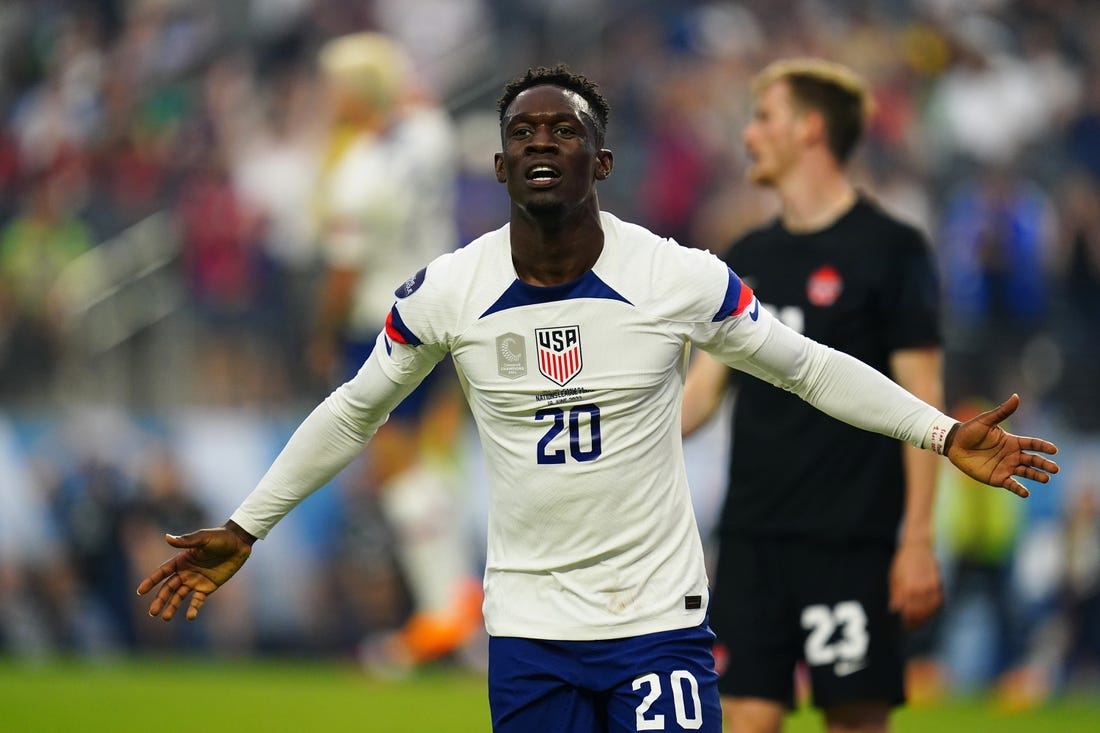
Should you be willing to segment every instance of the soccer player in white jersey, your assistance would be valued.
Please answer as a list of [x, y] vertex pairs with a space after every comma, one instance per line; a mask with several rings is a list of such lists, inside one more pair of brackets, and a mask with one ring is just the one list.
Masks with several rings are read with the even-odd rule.
[[[329, 40], [319, 51], [319, 66], [332, 100], [333, 116], [326, 166], [318, 187], [317, 216], [326, 268], [309, 355], [315, 374], [333, 386], [353, 377], [372, 350], [392, 299], [393, 286], [436, 256], [454, 250], [459, 243], [454, 208], [458, 150], [451, 117], [418, 83], [405, 49], [387, 35], [363, 31]], [[448, 455], [433, 444], [448, 443], [447, 429], [460, 409], [453, 375], [441, 369], [398, 404], [376, 436], [362, 471], [345, 478], [377, 505], [396, 538], [396, 554], [412, 597], [413, 614], [401, 628], [365, 639], [361, 659], [371, 670], [395, 672], [455, 651], [474, 636], [480, 626], [481, 591], [464, 523], [455, 519], [462, 492]]]
[[595, 186], [612, 172], [613, 155], [603, 147], [609, 108], [594, 83], [562, 67], [534, 69], [507, 85], [499, 104], [502, 144], [494, 166], [511, 199], [510, 224], [432, 262], [399, 287], [378, 345], [355, 378], [337, 389], [305, 419], [259, 484], [223, 526], [167, 539], [179, 552], [141, 581], [139, 594], [158, 589], [148, 611], [169, 621], [189, 598], [186, 617], [195, 619], [205, 600], [244, 564], [253, 547], [286, 513], [351, 461], [391, 410], [447, 353], [451, 353], [481, 436], [488, 472], [490, 500], [484, 615], [489, 636], [489, 698], [494, 731], [510, 733], [613, 732], [652, 730], [720, 732], [722, 724], [707, 617], [708, 583], [683, 466], [680, 413], [686, 349], [690, 344], [792, 392], [845, 421], [946, 455], [959, 469], [979, 480], [1026, 496], [1017, 476], [1046, 483], [1058, 466], [1040, 454], [1057, 451], [1050, 442], [1008, 434], [996, 425], [1018, 407], [1018, 396], [973, 420], [958, 424], [861, 362], [806, 339], [777, 322], [721, 261], [600, 211]]

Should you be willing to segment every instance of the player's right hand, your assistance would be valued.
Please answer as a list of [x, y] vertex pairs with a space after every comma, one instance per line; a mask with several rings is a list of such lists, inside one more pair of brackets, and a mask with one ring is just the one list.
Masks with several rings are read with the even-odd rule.
[[149, 616], [159, 616], [166, 621], [171, 620], [182, 603], [191, 595], [186, 614], [188, 620], [195, 619], [207, 596], [226, 582], [240, 569], [251, 554], [251, 545], [256, 539], [230, 521], [225, 527], [203, 529], [180, 536], [166, 535], [168, 544], [181, 550], [146, 577], [137, 587], [137, 595], [144, 595], [160, 584], [160, 588], [150, 605]]
[[929, 620], [943, 604], [943, 588], [938, 564], [930, 541], [907, 541], [903, 540], [894, 554], [889, 575], [890, 609], [900, 615], [904, 628], [916, 629]]

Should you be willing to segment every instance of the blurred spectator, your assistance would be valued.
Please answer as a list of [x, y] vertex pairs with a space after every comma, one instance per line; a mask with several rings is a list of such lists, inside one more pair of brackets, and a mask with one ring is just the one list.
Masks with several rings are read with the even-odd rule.
[[266, 116], [262, 123], [230, 147], [233, 184], [247, 206], [253, 209], [260, 220], [258, 234], [264, 255], [271, 265], [263, 295], [262, 308], [274, 328], [272, 335], [279, 349], [279, 359], [290, 373], [295, 391], [302, 394], [310, 384], [305, 356], [321, 266], [317, 238], [314, 200], [321, 161], [325, 119], [318, 111], [324, 101], [316, 77], [303, 68], [289, 65], [268, 83], [265, 102]]
[[[1004, 376], [1014, 376], [1020, 367], [1018, 343], [1027, 346], [1027, 338], [1008, 338], [1022, 327], [1033, 333], [1045, 327], [1050, 305], [1049, 267], [1052, 256], [1055, 221], [1053, 206], [1045, 190], [1009, 166], [988, 167], [961, 181], [945, 197], [942, 212], [939, 251], [948, 314], [948, 378], [949, 400], [964, 395], [976, 395], [992, 399], [1004, 389]], [[971, 384], [975, 358], [997, 363], [1000, 376], [991, 383]]]
[[1087, 80], [1085, 84], [1084, 100], [1077, 113], [1068, 123], [1065, 138], [1065, 158], [1080, 166], [1090, 174], [1095, 180], [1100, 181], [1100, 69], [1095, 66], [1089, 68]]
[[[947, 678], [939, 687], [965, 692], [983, 689], [1020, 662], [1023, 620], [1020, 616], [1013, 586], [1013, 561], [1024, 520], [1024, 509], [1017, 497], [982, 491], [968, 477], [958, 477], [945, 472], [942, 479], [954, 484], [938, 492], [938, 535], [947, 558], [945, 565], [945, 606], [937, 625], [939, 633], [936, 643]], [[958, 419], [966, 420], [993, 406], [987, 400], [968, 398], [955, 405], [950, 414]]]
[[457, 140], [460, 151], [456, 181], [456, 198], [455, 213], [459, 244], [464, 245], [483, 233], [501, 227], [508, 219], [508, 205], [500, 195], [500, 184], [495, 177], [492, 163], [494, 154], [500, 148], [499, 127], [495, 113], [487, 110], [469, 113], [456, 120]]
[[[383, 34], [367, 32], [338, 37], [321, 48], [319, 61], [331, 98], [333, 116], [328, 154], [319, 190], [320, 234], [326, 265], [319, 301], [317, 327], [309, 353], [317, 377], [342, 383], [357, 372], [390, 323], [384, 320], [401, 288], [417, 288], [426, 263], [458, 246], [454, 207], [458, 150], [453, 119], [428, 95], [402, 46]], [[454, 382], [446, 370], [437, 370], [393, 410], [374, 437], [358, 478], [377, 494], [377, 502], [397, 539], [397, 552], [416, 612], [402, 630], [368, 649], [368, 664], [417, 664], [453, 651], [471, 635], [469, 582], [475, 570], [464, 559], [472, 555], [454, 506], [461, 492], [437, 454], [449, 452], [455, 428], [449, 423], [458, 409]], [[473, 603], [480, 607], [480, 586]]]
[[1032, 74], [1021, 58], [1014, 53], [1012, 33], [995, 18], [982, 15], [971, 15], [950, 20], [950, 39], [954, 53], [954, 62], [935, 82], [929, 102], [929, 131], [933, 135], [944, 165], [960, 159], [1000, 166], [1008, 164], [1031, 142], [1045, 132], [1054, 114], [1048, 99], [1036, 94]]
[[66, 265], [90, 249], [93, 245], [87, 226], [73, 212], [71, 187], [63, 176], [42, 173], [35, 176], [26, 191], [20, 210], [0, 231], [0, 393], [7, 404], [39, 403], [47, 397], [62, 344], [58, 308], [52, 297], [52, 288]]
[[[153, 121], [130, 104], [107, 97], [121, 106], [116, 113], [124, 119], [109, 118], [110, 124], [93, 153], [93, 187], [90, 204], [87, 208], [89, 220], [101, 240], [114, 236], [143, 218], [166, 206], [171, 182], [168, 163], [172, 130], [155, 127]], [[116, 81], [108, 86], [119, 97], [129, 97], [133, 92]]]
[[5, 221], [13, 215], [15, 210], [15, 204], [19, 196], [21, 171], [22, 164], [16, 143], [7, 129], [0, 127], [0, 222]]
[[699, 213], [699, 204], [711, 196], [719, 179], [717, 174], [731, 164], [716, 136], [708, 97], [702, 93], [705, 77], [685, 62], [679, 62], [679, 71], [672, 70], [655, 91], [651, 112], [653, 119], [646, 145], [648, 152], [638, 187], [639, 209], [642, 213], [642, 223], [661, 235], [673, 238], [685, 245], [693, 244], [692, 225]]
[[130, 590], [140, 581], [132, 569], [158, 565], [164, 558], [164, 535], [195, 526], [208, 526], [210, 516], [199, 503], [187, 484], [181, 467], [173, 455], [163, 447], [150, 451], [150, 456], [139, 477], [132, 493], [118, 508], [118, 539], [125, 556], [126, 576], [123, 584], [128, 604], [126, 613], [134, 647], [143, 650], [179, 649], [200, 644], [201, 630], [185, 625], [170, 629], [168, 625], [143, 623], [147, 618], [147, 611]]
[[[265, 381], [279, 374], [279, 364], [257, 354], [264, 317], [262, 295], [264, 291], [267, 263], [259, 242], [259, 218], [234, 189], [221, 151], [215, 143], [209, 145], [183, 179], [176, 208], [182, 242], [182, 262], [191, 300], [200, 326], [198, 348], [194, 365], [199, 400], [224, 404], [247, 403], [264, 394]], [[241, 392], [233, 385], [249, 385], [250, 392]]]
[[[0, 494], [0, 654], [32, 658], [73, 650], [73, 629], [79, 609], [75, 607], [75, 580], [62, 546], [66, 538], [55, 533], [49, 520], [46, 499], [38, 484], [40, 472], [31, 464], [21, 438], [11, 421], [0, 415], [0, 475], [4, 478]], [[52, 474], [49, 466], [40, 466], [42, 473]]]
[[88, 455], [79, 458], [70, 470], [60, 475], [56, 484], [48, 487], [50, 512], [57, 531], [65, 540], [69, 561], [74, 572], [81, 617], [94, 619], [85, 630], [87, 638], [77, 638], [69, 641], [75, 651], [81, 646], [96, 648], [133, 647], [134, 630], [129, 609], [132, 593], [121, 541], [120, 526], [123, 505], [128, 500], [132, 487], [122, 468], [100, 456]]
[[441, 98], [449, 97], [480, 79], [479, 70], [487, 70], [486, 65], [491, 59], [494, 41], [485, 0], [373, 0], [373, 14], [379, 29], [399, 41], [410, 52], [410, 61], [434, 97]]
[[331, 615], [330, 622], [325, 624], [337, 649], [357, 649], [361, 642], [402, 626], [413, 612], [413, 604], [395, 552], [397, 539], [388, 523], [383, 521], [377, 495], [358, 475], [352, 475], [338, 482], [339, 502], [337, 510], [327, 524], [328, 545], [325, 549], [327, 560], [324, 587], [328, 594], [327, 606]]
[[1047, 537], [1054, 560], [1051, 597], [1025, 640], [1026, 649], [1022, 664], [1005, 677], [998, 689], [1000, 704], [1011, 712], [1044, 703], [1051, 695], [1095, 691], [1100, 669], [1100, 483], [1097, 478], [1095, 461], [1086, 459], [1078, 468], [1055, 532]]
[[1064, 610], [1064, 622], [1066, 627], [1065, 656], [1063, 667], [1059, 671], [1059, 679], [1064, 688], [1088, 690], [1100, 675], [1100, 479], [1092, 472], [1085, 472], [1077, 481], [1071, 492], [1065, 511], [1065, 571], [1062, 579], [1060, 605]]
[[1059, 190], [1060, 227], [1055, 242], [1053, 274], [1058, 296], [1057, 336], [1061, 354], [1061, 376], [1058, 403], [1071, 425], [1086, 431], [1100, 431], [1100, 383], [1096, 378], [1096, 364], [1100, 362], [1100, 180], [1084, 174], [1069, 174]]

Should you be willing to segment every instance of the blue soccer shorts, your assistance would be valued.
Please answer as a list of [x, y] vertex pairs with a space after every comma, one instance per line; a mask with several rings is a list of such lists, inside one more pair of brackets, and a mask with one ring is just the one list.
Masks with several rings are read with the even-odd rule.
[[722, 723], [713, 653], [714, 635], [706, 622], [697, 627], [603, 641], [554, 641], [508, 637], [492, 637], [489, 642], [489, 698], [494, 733], [633, 733], [637, 731], [701, 731], [705, 733], [721, 733]]

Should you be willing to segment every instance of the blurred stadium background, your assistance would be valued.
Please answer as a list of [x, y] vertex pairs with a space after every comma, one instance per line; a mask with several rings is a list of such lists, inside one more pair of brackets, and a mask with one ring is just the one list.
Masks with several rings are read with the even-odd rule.
[[[314, 59], [323, 40], [358, 29], [383, 30], [406, 43], [423, 75], [454, 116], [461, 143], [458, 222], [464, 241], [507, 220], [507, 197], [492, 177], [492, 155], [498, 144], [495, 101], [502, 84], [529, 66], [565, 61], [600, 82], [613, 107], [609, 146], [616, 151], [616, 173], [601, 186], [603, 207], [692, 246], [717, 250], [774, 212], [774, 201], [745, 183], [739, 133], [748, 113], [748, 79], [778, 55], [820, 55], [848, 63], [871, 80], [879, 110], [857, 161], [858, 177], [877, 198], [927, 231], [942, 264], [949, 407], [961, 413], [1019, 390], [1025, 402], [1012, 429], [1051, 437], [1061, 445], [1063, 474], [1024, 503], [989, 491], [943, 492], [939, 535], [948, 583], [948, 605], [919, 647], [934, 673], [914, 678], [921, 700], [987, 695], [1012, 711], [1071, 695], [1100, 707], [1100, 4], [1083, 0], [746, 0], [739, 2], [588, 0], [9, 0], [0, 5], [0, 662], [13, 664], [171, 655], [351, 660], [364, 636], [399, 622], [408, 605], [398, 587], [373, 588], [364, 569], [388, 557], [387, 538], [339, 484], [312, 497], [265, 541], [241, 577], [221, 592], [195, 624], [151, 624], [133, 593], [138, 577], [169, 554], [161, 536], [222, 521], [257, 480], [297, 423], [328, 390], [309, 375], [303, 352], [322, 263], [310, 229], [310, 187], [317, 165], [319, 91]], [[722, 493], [725, 429], [718, 424], [687, 445], [700, 525], [708, 534]], [[484, 510], [474, 434], [465, 428], [453, 456], [467, 484], [470, 545], [480, 552]]]

